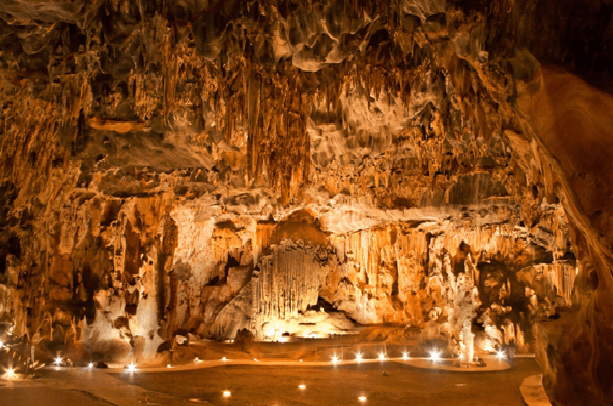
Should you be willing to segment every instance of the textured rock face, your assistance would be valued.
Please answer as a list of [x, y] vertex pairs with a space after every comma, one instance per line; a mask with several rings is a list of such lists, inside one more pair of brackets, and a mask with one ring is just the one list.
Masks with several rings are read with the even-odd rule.
[[[611, 96], [588, 86], [586, 83], [564, 72], [548, 69], [534, 79], [539, 89], [535, 96], [522, 98], [521, 109], [531, 115], [540, 148], [552, 163], [552, 182], [564, 199], [572, 224], [571, 235], [577, 254], [578, 268], [581, 272], [573, 293], [576, 299], [568, 315], [550, 323], [539, 325], [537, 329], [542, 359], [545, 372], [545, 385], [560, 399], [573, 399], [572, 405], [586, 402], [578, 396], [585, 396], [593, 402], [612, 403], [610, 375], [612, 369], [610, 337], [612, 262], [610, 217], [609, 198], [610, 194], [611, 132], [609, 111], [613, 105]], [[583, 142], [578, 142], [576, 136], [580, 132]], [[578, 384], [587, 389], [588, 393], [578, 389]]]
[[611, 56], [602, 50], [612, 41], [605, 21], [612, 8], [605, 2], [586, 7], [568, 3], [578, 13], [560, 16], [555, 1], [446, 2], [442, 1], [316, 2], [264, 1], [232, 2], [14, 1], [0, 3], [0, 178], [0, 323], [51, 350], [78, 343], [94, 351], [151, 359], [178, 334], [230, 339], [241, 328], [251, 329], [259, 339], [278, 339], [287, 333], [308, 337], [351, 332], [356, 324], [397, 323], [421, 329], [421, 340], [447, 338], [451, 349], [465, 354], [509, 343], [538, 350], [549, 394], [562, 404], [611, 403], [612, 316], [611, 137], [611, 97], [572, 75], [543, 63], [573, 67], [577, 75], [605, 80]]

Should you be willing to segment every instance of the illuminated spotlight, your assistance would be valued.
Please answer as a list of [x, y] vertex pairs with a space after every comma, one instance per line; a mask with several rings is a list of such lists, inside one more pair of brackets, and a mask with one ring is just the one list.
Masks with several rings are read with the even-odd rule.
[[440, 354], [437, 352], [434, 351], [430, 353], [430, 360], [434, 362], [436, 362], [440, 360]]
[[332, 358], [332, 362], [333, 364], [337, 364], [340, 361], [338, 357], [337, 356], [333, 356]]
[[93, 361], [92, 363], [91, 361], [89, 364], [88, 362], [88, 367], [89, 369], [93, 369], [94, 365]]
[[297, 387], [301, 390], [305, 390], [306, 389], [306, 385], [300, 385]]
[[362, 359], [362, 354], [358, 352], [356, 355], [356, 358], [357, 362], [361, 362], [363, 358]]
[[167, 368], [172, 368], [172, 365], [171, 364], [167, 364]]
[[6, 370], [5, 374], [7, 379], [13, 379], [15, 376], [15, 369], [11, 368], [10, 368]]
[[366, 402], [367, 398], [365, 396], [361, 396], [357, 398], [359, 399], [358, 400], [361, 402]]
[[62, 361], [62, 358], [60, 357], [56, 357], [55, 359], [55, 363], [56, 365], [60, 365]]
[[231, 397], [231, 392], [229, 391], [223, 391], [223, 397]]
[[130, 372], [131, 373], [136, 371], [136, 365], [133, 363], [129, 363], [131, 364], [128, 364], [127, 368], [128, 372]]
[[499, 359], [503, 359], [504, 357], [504, 352], [502, 351], [497, 351], [497, 358]]
[[459, 355], [459, 359], [463, 359], [464, 357], [464, 356], [461, 352]]
[[383, 353], [379, 353], [379, 360], [384, 360], [385, 358], [385, 354]]
[[222, 357], [222, 361], [227, 361], [226, 357]]
[[197, 356], [194, 360], [195, 363], [199, 363], [200, 361], [198, 357]]
[[256, 358], [252, 359], [255, 361], [253, 362], [258, 362], [258, 359]]
[[299, 362], [303, 362], [302, 358], [301, 360], [300, 358]]
[[405, 350], [402, 355], [403, 355], [403, 359], [406, 359], [404, 360], [408, 359], [408, 354]]

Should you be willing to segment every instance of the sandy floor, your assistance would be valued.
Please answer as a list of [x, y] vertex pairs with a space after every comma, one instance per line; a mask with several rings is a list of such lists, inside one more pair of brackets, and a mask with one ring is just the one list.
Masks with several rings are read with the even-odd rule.
[[[423, 370], [396, 363], [371, 364], [318, 367], [227, 366], [200, 370], [128, 375], [118, 374], [113, 376], [128, 384], [135, 385], [153, 391], [161, 392], [178, 401], [220, 405], [251, 405], [255, 406], [272, 405], [359, 405], [358, 396], [367, 396], [366, 405], [452, 405], [457, 406], [480, 405], [519, 406], [524, 405], [518, 388], [525, 377], [541, 372], [533, 359], [517, 359], [512, 368], [506, 371], [465, 373]], [[224, 390], [231, 391], [232, 396], [228, 398], [221, 397]], [[307, 386], [304, 391], [297, 387], [302, 384]]]
[[0, 388], [0, 403], [3, 406], [21, 406], [53, 404], [57, 406], [87, 405], [88, 406], [111, 406], [113, 404], [101, 399], [93, 397], [89, 394], [75, 390], [66, 390], [42, 387], [36, 388], [14, 388], [10, 389], [4, 388]]
[[[368, 360], [376, 359], [381, 351], [391, 357], [399, 357], [410, 347], [359, 342], [355, 336], [331, 340], [310, 340], [287, 343], [260, 343], [249, 353], [243, 352], [235, 345], [210, 342], [182, 348], [173, 361], [176, 369], [169, 371], [161, 365], [160, 372], [146, 372], [142, 370], [132, 374], [119, 371], [78, 368], [48, 368], [37, 372], [38, 379], [29, 379], [21, 381], [0, 381], [0, 406], [169, 406], [190, 404], [270, 406], [293, 405], [316, 406], [370, 405], [467, 406], [471, 405], [524, 406], [519, 388], [524, 378], [541, 373], [534, 359], [516, 359], [511, 369], [500, 371], [460, 372], [417, 368], [429, 365], [429, 361], [413, 366], [391, 361], [354, 364], [345, 363], [334, 366], [330, 362], [332, 356], [337, 355], [353, 361], [358, 351]], [[205, 361], [199, 364], [193, 362], [196, 355]], [[223, 398], [222, 391], [231, 391], [231, 397]], [[358, 402], [359, 395], [367, 398], [365, 403]], [[220, 360], [225, 355], [230, 361], [225, 363]], [[204, 368], [193, 370], [179, 370], [192, 367]], [[257, 364], [252, 360], [256, 354], [259, 360]], [[287, 365], [264, 365], [268, 362]], [[300, 390], [298, 385], [305, 385], [306, 389]], [[304, 364], [297, 362], [304, 357]]]

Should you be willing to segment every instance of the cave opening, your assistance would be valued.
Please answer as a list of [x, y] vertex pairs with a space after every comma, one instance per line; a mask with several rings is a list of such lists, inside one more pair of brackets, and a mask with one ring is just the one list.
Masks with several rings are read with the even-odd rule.
[[306, 310], [309, 311], [318, 311], [322, 312], [331, 313], [338, 312], [338, 310], [333, 304], [329, 302], [325, 299], [318, 295], [316, 304], [307, 306]]

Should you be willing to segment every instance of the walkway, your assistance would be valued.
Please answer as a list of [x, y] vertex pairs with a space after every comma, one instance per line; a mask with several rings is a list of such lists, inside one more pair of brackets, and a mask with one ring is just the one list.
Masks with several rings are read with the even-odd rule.
[[[506, 370], [510, 368], [509, 364], [503, 360], [490, 355], [482, 357], [487, 365], [484, 367], [478, 367], [474, 365], [463, 367], [457, 367], [459, 360], [455, 358], [442, 358], [436, 361], [429, 358], [403, 358], [365, 359], [360, 360], [316, 361], [285, 360], [255, 359], [239, 359], [199, 360], [189, 364], [180, 364], [164, 367], [137, 367], [135, 373], [147, 373], [181, 371], [186, 371], [232, 365], [267, 366], [334, 366], [368, 364], [374, 364], [392, 362], [403, 364], [418, 368], [425, 369], [444, 370], [456, 372], [475, 372], [498, 371]], [[123, 365], [109, 365], [108, 373], [120, 373], [124, 372], [129, 373]]]
[[539, 375], [533, 375], [528, 377], [524, 379], [520, 387], [520, 391], [525, 402], [529, 406], [551, 406], [549, 399], [544, 389], [542, 382], [543, 374]]

